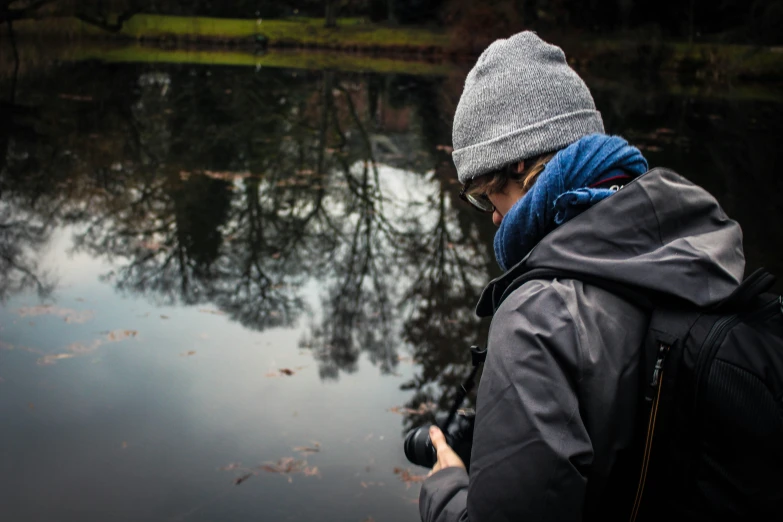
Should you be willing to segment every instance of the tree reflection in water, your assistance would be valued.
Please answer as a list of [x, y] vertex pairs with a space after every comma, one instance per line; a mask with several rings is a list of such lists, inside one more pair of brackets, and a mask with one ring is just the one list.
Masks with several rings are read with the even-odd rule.
[[[466, 315], [486, 272], [486, 252], [474, 225], [459, 230], [448, 188], [432, 170], [451, 161], [440, 151], [424, 149], [422, 143], [447, 141], [447, 136], [410, 139], [418, 116], [416, 104], [392, 105], [388, 85], [360, 76], [337, 77], [334, 73], [283, 72], [210, 76], [208, 70], [124, 68], [115, 72], [112, 90], [84, 80], [78, 71], [62, 71], [60, 90], [79, 94], [38, 98], [38, 111], [59, 122], [49, 129], [47, 155], [28, 150], [34, 159], [4, 170], [4, 182], [18, 169], [18, 177], [41, 182], [16, 186], [15, 191], [48, 202], [39, 208], [56, 209], [49, 225], [73, 225], [75, 250], [113, 261], [114, 271], [101, 276], [121, 291], [144, 295], [155, 303], [195, 305], [209, 302], [245, 326], [258, 329], [294, 324], [304, 312], [316, 316], [302, 344], [310, 347], [319, 364], [321, 378], [336, 379], [341, 371], [353, 372], [362, 352], [385, 373], [395, 371], [400, 343], [407, 340], [417, 352], [427, 348], [422, 338], [451, 330], [457, 314]], [[304, 283], [319, 280], [320, 306], [309, 311], [301, 293]], [[37, 210], [20, 202], [12, 212]], [[408, 323], [415, 328], [413, 335], [398, 333]], [[415, 188], [427, 197], [405, 196]]]
[[[45, 297], [53, 288], [52, 278], [38, 270], [37, 257], [57, 227], [71, 226], [75, 250], [112, 261], [115, 270], [102, 276], [120, 291], [143, 295], [157, 303], [196, 305], [209, 302], [247, 327], [259, 330], [309, 320], [310, 325], [300, 344], [311, 349], [324, 380], [355, 370], [362, 352], [384, 373], [395, 373], [404, 345], [417, 363], [415, 375], [402, 386], [412, 391], [405, 427], [417, 425], [427, 414], [419, 405], [440, 399], [439, 408], [445, 410], [469, 368], [468, 345], [485, 340], [487, 324], [476, 321], [471, 308], [494, 269], [491, 223], [458, 205], [455, 170], [448, 153], [451, 119], [463, 78], [414, 78], [298, 71], [253, 71], [179, 66], [112, 66], [70, 65], [41, 76], [29, 73], [18, 79], [0, 77], [1, 88], [11, 84], [16, 92], [4, 106], [0, 191], [0, 300], [32, 288]], [[780, 192], [750, 196], [734, 174], [743, 155], [755, 166], [749, 172], [764, 186], [780, 186], [771, 173], [781, 148], [772, 146], [780, 132], [779, 104], [745, 103], [740, 111], [725, 103], [684, 101], [676, 96], [642, 97], [634, 88], [594, 81], [596, 100], [610, 129], [645, 147], [652, 164], [672, 165], [717, 193], [753, 236], [751, 265], [766, 264], [780, 273], [779, 262], [762, 247], [779, 238], [780, 230], [754, 222], [753, 202]], [[316, 282], [318, 302], [309, 310], [309, 283]], [[736, 133], [757, 119], [758, 132]]]

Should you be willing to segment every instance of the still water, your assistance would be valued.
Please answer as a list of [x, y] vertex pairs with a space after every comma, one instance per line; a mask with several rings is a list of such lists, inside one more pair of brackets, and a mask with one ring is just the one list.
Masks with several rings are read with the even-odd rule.
[[[210, 65], [26, 60], [23, 47], [18, 72], [5, 55], [0, 76], [0, 402], [0, 519], [11, 521], [195, 520], [402, 521], [419, 519], [416, 502], [424, 469], [410, 466], [401, 452], [404, 433], [447, 405], [469, 369], [468, 345], [482, 342], [488, 325], [473, 318], [472, 308], [484, 283], [497, 273], [492, 250], [493, 227], [487, 218], [462, 206], [450, 155], [450, 123], [467, 70], [457, 67], [441, 75], [386, 74]], [[629, 71], [627, 77], [595, 78], [585, 74], [609, 132], [621, 134], [643, 150], [652, 165], [670, 166], [712, 191], [744, 228], [749, 270], [763, 265], [783, 275], [780, 255], [783, 182], [777, 171], [783, 160], [783, 98], [778, 86], [681, 84], [675, 79], [650, 78], [649, 71]]]

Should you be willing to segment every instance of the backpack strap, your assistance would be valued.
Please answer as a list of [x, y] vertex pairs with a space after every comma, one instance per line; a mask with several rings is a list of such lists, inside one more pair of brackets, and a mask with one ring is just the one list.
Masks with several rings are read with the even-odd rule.
[[574, 279], [601, 288], [618, 296], [648, 311], [652, 311], [656, 306], [652, 299], [648, 296], [648, 292], [644, 292], [630, 285], [621, 284], [596, 276], [556, 269], [546, 268], [535, 268], [516, 278], [504, 291], [499, 301], [500, 303], [512, 292], [527, 282], [533, 280]]
[[740, 310], [748, 305], [758, 296], [772, 288], [776, 281], [776, 277], [763, 268], [759, 268], [743, 280], [742, 282], [729, 297], [716, 306], [716, 311], [721, 312]]

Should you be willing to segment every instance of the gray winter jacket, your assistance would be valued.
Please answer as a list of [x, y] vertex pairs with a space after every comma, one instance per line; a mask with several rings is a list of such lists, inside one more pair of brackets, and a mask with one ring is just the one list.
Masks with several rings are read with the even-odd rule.
[[[479, 387], [470, 476], [461, 468], [446, 468], [424, 481], [420, 496], [420, 516], [426, 522], [581, 521], [589, 479], [591, 495], [599, 495], [619, 452], [631, 442], [638, 387], [636, 370], [639, 350], [647, 326], [644, 312], [601, 288], [568, 279], [529, 281], [509, 294], [493, 315], [488, 342], [488, 355]], [[521, 263], [486, 287], [477, 313], [492, 313], [491, 300], [513, 279], [530, 269], [544, 267], [588, 274], [672, 294], [702, 307], [726, 298], [742, 280], [744, 269], [741, 228], [728, 217], [710, 194], [670, 170], [654, 169], [547, 235]]]

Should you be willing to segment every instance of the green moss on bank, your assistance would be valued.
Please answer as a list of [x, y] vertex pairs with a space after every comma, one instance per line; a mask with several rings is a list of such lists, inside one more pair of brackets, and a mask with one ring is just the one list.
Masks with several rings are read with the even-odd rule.
[[[124, 24], [119, 33], [112, 33], [74, 18], [57, 18], [23, 21], [13, 24], [20, 34], [45, 39], [51, 38], [90, 39], [96, 37], [156, 41], [168, 47], [187, 48], [193, 43], [228, 44], [250, 48], [265, 45], [271, 48], [289, 47], [372, 52], [377, 55], [396, 55], [402, 53], [452, 57], [450, 36], [444, 31], [401, 26], [391, 27], [369, 23], [359, 19], [339, 19], [337, 28], [326, 29], [323, 19], [301, 18], [262, 20], [228, 19], [155, 15], [136, 15]], [[604, 38], [588, 38], [571, 39], [566, 33], [553, 39], [564, 48], [570, 59], [588, 69], [627, 68], [673, 73], [710, 80], [738, 77], [779, 79], [783, 77], [783, 49], [739, 45], [673, 42], [644, 42]], [[367, 58], [355, 57], [347, 61], [367, 61]]]
[[[407, 27], [388, 27], [365, 23], [360, 19], [340, 19], [336, 28], [329, 29], [324, 26], [324, 19], [302, 18], [275, 20], [250, 20], [152, 15], [136, 15], [124, 24], [116, 36], [135, 39], [217, 40], [254, 42], [257, 37], [263, 36], [269, 46], [281, 46], [290, 45], [347, 48], [355, 47], [364, 48], [372, 47], [422, 49], [442, 49], [447, 43], [447, 36], [444, 32]], [[105, 36], [113, 34], [74, 18], [56, 18], [58, 19], [28, 20], [14, 24], [18, 32], [43, 36]]]
[[276, 51], [260, 55], [240, 52], [207, 50], [168, 50], [137, 46], [130, 46], [119, 48], [91, 47], [80, 48], [65, 59], [74, 61], [95, 60], [108, 62], [149, 63], [183, 63], [205, 65], [263, 67], [318, 70], [323, 69], [351, 72], [369, 72], [387, 74], [404, 74], [420, 76], [441, 76], [449, 74], [454, 66], [447, 64], [435, 64], [424, 62], [381, 57], [370, 57], [350, 54], [295, 50]]

